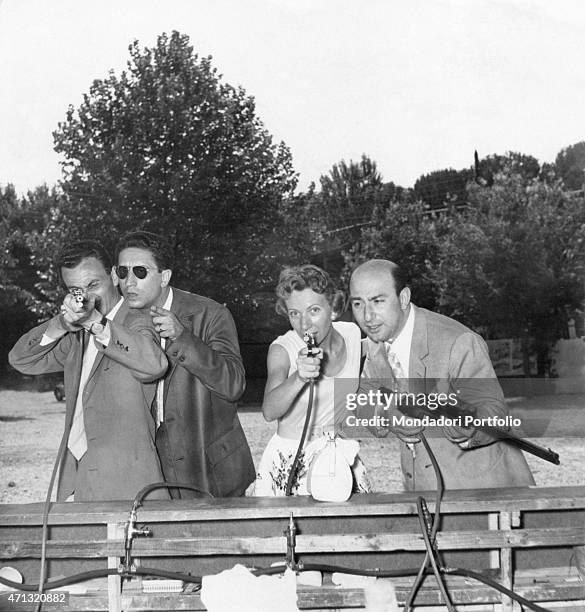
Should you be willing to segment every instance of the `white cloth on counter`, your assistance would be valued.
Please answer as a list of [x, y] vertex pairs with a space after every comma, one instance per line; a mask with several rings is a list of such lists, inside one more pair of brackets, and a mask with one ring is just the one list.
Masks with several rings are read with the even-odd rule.
[[256, 576], [241, 564], [237, 564], [232, 568], [212, 576], [204, 576], [202, 580], [201, 600], [209, 612], [272, 612], [276, 609], [280, 612], [300, 612], [297, 606], [296, 577], [293, 571], [287, 569], [283, 576]]
[[365, 604], [364, 612], [399, 612], [399, 608], [395, 592], [394, 586], [390, 580], [386, 579], [378, 579], [374, 576], [363, 576], [334, 572], [331, 577], [334, 585], [344, 588], [364, 588]]

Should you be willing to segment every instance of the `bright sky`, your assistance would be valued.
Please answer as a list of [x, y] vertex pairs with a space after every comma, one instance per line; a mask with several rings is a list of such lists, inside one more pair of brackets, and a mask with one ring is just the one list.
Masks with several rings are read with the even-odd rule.
[[137, 38], [143, 46], [154, 46], [158, 34], [176, 29], [188, 35], [199, 55], [213, 55], [213, 63], [231, 85], [242, 85], [256, 100], [257, 112], [276, 140], [284, 140], [292, 151], [301, 191], [341, 160], [358, 160], [363, 152], [376, 161], [384, 179], [409, 187], [423, 173], [450, 167], [458, 169], [472, 165], [474, 148], [480, 156], [517, 150], [551, 163], [561, 148], [585, 139], [585, 3], [581, 0], [323, 0], [113, 0], [0, 0], [0, 184], [13, 183], [20, 192], [45, 182], [53, 185], [60, 177], [59, 158], [53, 150], [52, 132], [64, 118], [68, 104], [78, 105], [94, 78], [105, 78], [110, 68], [119, 73], [126, 65], [129, 43]]

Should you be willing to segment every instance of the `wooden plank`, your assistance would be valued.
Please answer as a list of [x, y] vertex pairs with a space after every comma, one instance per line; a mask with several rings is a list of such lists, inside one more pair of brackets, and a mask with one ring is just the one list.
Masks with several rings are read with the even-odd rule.
[[[97, 594], [79, 595], [70, 595], [68, 604], [60, 603], [44, 602], [42, 605], [42, 612], [108, 612], [108, 601], [106, 591]], [[24, 610], [23, 606], [13, 609]], [[3, 610], [2, 612], [8, 612]]]
[[[243, 536], [223, 538], [206, 537], [196, 538], [138, 538], [133, 541], [133, 554], [137, 557], [149, 557], [227, 555], [286, 554], [286, 540], [284, 536], [265, 537]], [[585, 527], [559, 528], [503, 530], [446, 531], [437, 533], [437, 543], [440, 550], [497, 549], [526, 548], [560, 545], [571, 546], [585, 544]], [[392, 533], [388, 534], [356, 534], [296, 535], [296, 551], [301, 554], [314, 552], [341, 553], [401, 551], [425, 551], [423, 537], [418, 533]], [[100, 558], [124, 555], [124, 541], [118, 540], [48, 540], [47, 545], [47, 558]], [[0, 559], [23, 558], [40, 558], [40, 541], [0, 543]]]
[[[109, 612], [121, 612], [122, 608], [121, 599], [121, 577], [117, 575], [112, 575], [107, 577], [108, 583], [108, 608]], [[124, 523], [112, 523], [107, 525], [107, 534], [108, 540], [118, 540], [124, 533]], [[116, 556], [108, 556], [107, 563], [108, 569], [118, 569], [119, 558]]]
[[[319, 587], [307, 587], [299, 586], [297, 590], [297, 601], [299, 609], [306, 610], [341, 608], [345, 609], [362, 608], [366, 605], [363, 589], [359, 588]], [[181, 594], [162, 593], [158, 594], [139, 594], [134, 593], [122, 596], [122, 604], [125, 612], [149, 612], [153, 610], [194, 611], [202, 611], [206, 609], [201, 600], [199, 593]]]
[[[157, 522], [238, 520], [265, 518], [288, 518], [291, 510], [296, 518], [305, 517], [400, 515], [415, 515], [417, 493], [355, 495], [348, 502], [334, 503], [317, 502], [307, 497], [273, 498], [237, 498], [160, 501], [146, 501], [138, 513], [140, 521]], [[446, 491], [442, 506], [442, 513], [517, 511], [555, 509], [585, 509], [585, 486], [544, 488], [532, 487]], [[68, 524], [103, 524], [126, 521], [131, 507], [131, 502], [106, 502], [72, 503], [53, 504], [49, 517], [49, 525]], [[42, 504], [0, 505], [0, 525], [42, 525]], [[434, 510], [434, 492], [422, 493], [427, 499], [430, 511]]]
[[[577, 612], [585, 609], [582, 582], [569, 582], [565, 579], [558, 577], [543, 582], [530, 584], [516, 584], [515, 591], [532, 601], [539, 602], [549, 609], [571, 610]], [[124, 612], [181, 611], [202, 611], [206, 609], [201, 602], [199, 593], [176, 593], [144, 594], [134, 588], [126, 592], [122, 591], [120, 602]], [[317, 587], [299, 586], [297, 590], [300, 610], [326, 609], [335, 608], [344, 610], [362, 607], [365, 601], [363, 588]], [[498, 593], [485, 585], [459, 577], [447, 576], [447, 585], [459, 612], [466, 610], [476, 612], [499, 601]], [[56, 607], [52, 604], [44, 604], [43, 609], [49, 611], [58, 609], [64, 612], [108, 612], [108, 603], [104, 591], [92, 594], [82, 595], [71, 595], [69, 605]], [[439, 593], [432, 578], [428, 577], [417, 598], [417, 611], [434, 606], [440, 606], [439, 610], [444, 610]], [[409, 583], [404, 579], [397, 580], [381, 579], [395, 585], [398, 602], [403, 603], [409, 589]], [[552, 568], [550, 572], [543, 570], [544, 573], [558, 572], [560, 568]], [[564, 602], [561, 607], [548, 602]]]
[[[320, 609], [335, 608], [339, 609], [358, 608], [365, 606], [364, 588], [316, 587], [297, 587], [299, 609]], [[149, 612], [153, 610], [199, 611], [206, 609], [201, 602], [199, 593], [183, 594], [149, 594], [134, 593], [121, 596], [124, 612]], [[477, 582], [470, 584], [459, 578], [448, 577], [447, 583], [454, 603], [459, 607], [463, 606], [471, 610], [482, 604], [495, 604], [500, 601], [498, 592]], [[536, 588], [518, 590], [527, 599], [540, 602], [561, 601], [578, 603], [583, 588], [575, 584], [566, 588], [551, 586], [543, 590]], [[436, 605], [444, 607], [438, 589], [429, 582], [422, 587], [417, 598], [417, 612], [422, 605], [431, 606]], [[396, 593], [399, 604], [403, 604], [408, 593], [408, 586], [397, 586]]]
[[[513, 590], [513, 574], [512, 551], [510, 548], [501, 548], [500, 555], [501, 579], [502, 585], [511, 590]], [[511, 512], [501, 512], [499, 515], [499, 524], [501, 530], [510, 531], [512, 523]], [[512, 599], [506, 595], [502, 594], [501, 598], [502, 602], [502, 608], [503, 612], [513, 612], [514, 604]]]
[[[500, 550], [491, 550], [489, 553], [489, 568], [500, 568]], [[499, 513], [488, 513], [488, 529], [493, 530], [499, 530]]]

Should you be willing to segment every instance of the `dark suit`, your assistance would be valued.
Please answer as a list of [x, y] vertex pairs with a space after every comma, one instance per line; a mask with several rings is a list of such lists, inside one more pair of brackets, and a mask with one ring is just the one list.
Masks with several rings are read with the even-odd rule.
[[[164, 380], [164, 421], [157, 431], [156, 442], [166, 481], [190, 484], [215, 496], [241, 496], [256, 476], [250, 450], [236, 411], [236, 402], [245, 389], [245, 374], [240, 354], [235, 325], [227, 308], [210, 299], [174, 288], [171, 309], [185, 329], [181, 335], [165, 347], [171, 367]], [[175, 497], [192, 497], [197, 494], [176, 488], [171, 494]]]
[[[492, 366], [485, 341], [477, 334], [451, 318], [420, 308], [415, 308], [415, 319], [409, 359], [409, 391], [430, 393], [434, 391], [457, 390], [460, 405], [475, 411], [477, 417], [506, 417], [508, 413], [503, 394]], [[431, 448], [436, 457], [447, 489], [481, 488], [532, 485], [534, 480], [522, 452], [517, 448], [505, 442], [493, 442], [487, 434], [476, 430], [468, 442], [468, 449], [464, 449], [444, 436], [441, 428], [427, 428], [425, 433]], [[430, 490], [436, 488], [436, 480], [430, 459], [421, 442], [415, 445], [415, 455], [401, 439], [401, 465], [405, 490]], [[442, 386], [448, 385], [448, 389], [436, 389], [437, 385]]]
[[[78, 463], [68, 449], [61, 468], [57, 498], [61, 502], [75, 491], [75, 501], [91, 501], [131, 499], [145, 485], [163, 480], [154, 440], [155, 426], [150, 409], [156, 386], [152, 382], [163, 375], [167, 367], [167, 361], [159, 345], [150, 316], [131, 310], [123, 303], [110, 324], [111, 337], [107, 348], [97, 341], [98, 352], [83, 392], [84, 425], [87, 439], [87, 451]], [[9, 354], [10, 365], [27, 375], [64, 371], [66, 399], [66, 419], [69, 424], [73, 416], [78, 392], [83, 354], [84, 331], [68, 333], [56, 341], [41, 347], [40, 342], [48, 326], [46, 321], [21, 337]], [[150, 494], [148, 499], [168, 497], [165, 491]], [[93, 336], [86, 334], [85, 342], [95, 342]]]

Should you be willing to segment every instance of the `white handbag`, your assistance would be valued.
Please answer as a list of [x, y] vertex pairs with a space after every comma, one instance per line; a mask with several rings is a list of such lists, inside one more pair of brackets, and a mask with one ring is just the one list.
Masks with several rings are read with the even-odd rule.
[[328, 437], [325, 446], [315, 453], [311, 461], [307, 479], [307, 490], [314, 499], [320, 501], [326, 501], [339, 502], [348, 500], [351, 495], [353, 486], [353, 477], [351, 469], [359, 448], [359, 443], [354, 440], [345, 440], [338, 438]]

